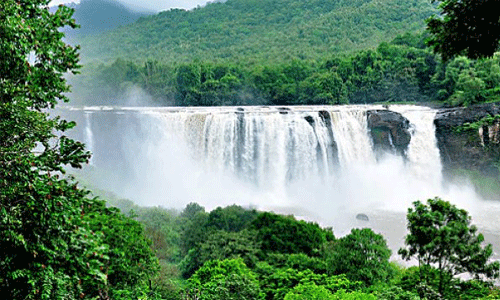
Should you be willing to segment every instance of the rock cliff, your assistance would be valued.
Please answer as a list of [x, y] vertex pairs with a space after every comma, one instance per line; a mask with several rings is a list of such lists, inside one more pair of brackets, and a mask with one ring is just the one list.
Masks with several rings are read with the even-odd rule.
[[[500, 172], [499, 168], [500, 156], [500, 124], [499, 119], [494, 117], [500, 115], [500, 104], [495, 104], [491, 103], [471, 106], [466, 108], [451, 108], [439, 110], [434, 121], [438, 146], [440, 150], [444, 176], [448, 179], [453, 179], [460, 175], [469, 174], [467, 175], [477, 178], [470, 178], [475, 183], [481, 182], [487, 186], [482, 188], [500, 190]], [[482, 176], [484, 180], [477, 179]]]

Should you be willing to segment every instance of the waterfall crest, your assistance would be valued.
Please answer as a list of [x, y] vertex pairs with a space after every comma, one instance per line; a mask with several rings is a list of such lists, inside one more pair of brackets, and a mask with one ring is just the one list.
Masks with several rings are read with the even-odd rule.
[[[312, 107], [274, 108], [276, 107], [216, 108], [188, 109], [146, 112], [157, 118], [161, 124], [159, 128], [168, 136], [176, 136], [186, 144], [191, 156], [202, 164], [204, 168], [217, 172], [228, 171], [236, 175], [241, 179], [249, 181], [259, 187], [284, 187], [291, 182], [316, 177], [326, 180], [333, 180], [340, 172], [348, 170], [355, 165], [372, 165], [377, 164], [367, 123], [366, 111], [371, 110], [382, 109], [382, 106], [318, 106]], [[397, 109], [411, 117], [413, 121], [415, 137], [410, 144], [408, 152], [410, 162], [417, 169], [427, 162], [428, 153], [432, 153], [432, 159], [428, 164], [440, 166], [438, 149], [433, 135], [432, 123], [435, 112], [429, 109], [412, 107], [408, 112], [398, 105]]]

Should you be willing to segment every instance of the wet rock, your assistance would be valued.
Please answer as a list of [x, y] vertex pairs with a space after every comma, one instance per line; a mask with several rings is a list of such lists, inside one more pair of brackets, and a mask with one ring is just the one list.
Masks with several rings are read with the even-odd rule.
[[375, 150], [378, 153], [385, 152], [396, 153], [406, 158], [406, 152], [411, 139], [410, 124], [408, 120], [399, 113], [388, 110], [369, 110], [367, 113], [368, 128], [369, 128]]
[[315, 122], [313, 117], [311, 116], [305, 116], [304, 118], [310, 125], [314, 127]]
[[466, 123], [473, 123], [490, 116], [500, 115], [500, 104], [489, 103], [485, 104], [474, 105], [466, 108], [449, 108], [439, 110], [435, 118], [434, 123], [436, 130], [436, 137], [443, 167], [443, 171], [445, 178], [450, 179], [456, 174], [464, 170], [472, 171], [487, 177], [494, 178], [498, 181], [500, 175], [499, 168], [494, 165], [499, 161], [500, 153], [500, 123], [497, 121], [490, 124], [485, 124], [475, 129], [464, 130], [460, 130]]
[[277, 111], [278, 110], [280, 114], [288, 114], [289, 111], [291, 111], [291, 109], [287, 107], [277, 107]]

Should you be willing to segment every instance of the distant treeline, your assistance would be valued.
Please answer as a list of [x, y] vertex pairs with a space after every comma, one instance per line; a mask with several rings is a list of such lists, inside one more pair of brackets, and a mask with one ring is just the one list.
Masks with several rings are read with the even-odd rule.
[[74, 86], [74, 102], [82, 104], [116, 105], [125, 104], [130, 91], [139, 88], [152, 97], [150, 104], [180, 106], [261, 105], [291, 105], [352, 104], [383, 102], [417, 102], [438, 101], [452, 105], [467, 105], [500, 99], [500, 54], [485, 60], [470, 60], [462, 56], [445, 63], [425, 46], [423, 35], [405, 34], [396, 38], [390, 43], [382, 43], [375, 49], [364, 50], [350, 55], [337, 55], [321, 60], [307, 60], [293, 59], [284, 63], [264, 64], [250, 64], [230, 62], [220, 63], [197, 61], [189, 63], [169, 64], [151, 60], [140, 62], [118, 59], [109, 65], [101, 64], [88, 65]]

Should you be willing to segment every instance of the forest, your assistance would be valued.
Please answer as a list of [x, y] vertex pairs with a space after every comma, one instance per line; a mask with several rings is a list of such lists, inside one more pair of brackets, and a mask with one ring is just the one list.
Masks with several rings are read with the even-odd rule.
[[[342, 299], [498, 299], [500, 291], [485, 278], [498, 276], [499, 263], [485, 263], [492, 252], [491, 246], [481, 247], [484, 238], [470, 222], [468, 213], [439, 198], [429, 199], [426, 203], [416, 202], [408, 212], [408, 228], [410, 233], [406, 238], [407, 247], [399, 250], [403, 258], [415, 257], [420, 262], [419, 266], [405, 267], [391, 261], [391, 252], [383, 236], [367, 228], [353, 229], [349, 234], [339, 238], [334, 236], [333, 228], [321, 228], [318, 224], [297, 219], [290, 215], [286, 216], [234, 205], [216, 208], [209, 212], [197, 203], [190, 203], [181, 211], [159, 207], [141, 207], [126, 199], [119, 199], [109, 194], [110, 203], [143, 224], [145, 234], [150, 240], [160, 264], [160, 273], [152, 278], [152, 293], [162, 299], [295, 299], [299, 300]], [[453, 276], [463, 272], [470, 272], [479, 276], [474, 279], [464, 280]], [[422, 239], [421, 230], [426, 231], [427, 240]], [[442, 219], [450, 220], [448, 224], [443, 224]], [[430, 245], [434, 250], [426, 250]], [[436, 224], [430, 229], [429, 224]]]
[[[429, 18], [441, 8], [425, 0], [406, 1], [388, 0], [378, 2], [365, 0], [353, 1], [298, 0], [272, 1], [231, 0], [211, 3], [188, 11], [174, 9], [154, 15], [141, 17], [138, 21], [97, 35], [87, 35], [78, 40], [82, 48], [82, 60], [85, 64], [79, 76], [70, 78], [73, 87], [72, 100], [75, 105], [128, 105], [129, 99], [140, 91], [141, 97], [149, 99], [141, 104], [166, 106], [273, 105], [363, 104], [376, 102], [429, 103], [450, 106], [467, 106], [477, 103], [498, 101], [500, 70], [498, 54], [494, 55], [490, 45], [498, 45], [498, 41], [477, 39], [476, 44], [490, 51], [486, 57], [463, 50], [468, 41], [478, 36], [497, 36], [498, 24], [488, 18], [468, 29], [455, 24], [449, 28], [460, 28], [465, 34], [459, 39], [433, 28], [439, 28], [440, 20]], [[475, 21], [473, 14], [480, 14], [488, 8], [489, 2], [478, 8], [471, 4], [459, 18]], [[448, 40], [449, 46], [441, 46], [439, 40]], [[447, 54], [445, 49], [456, 50], [455, 54]], [[425, 19], [430, 29], [425, 30]]]
[[111, 105], [126, 104], [131, 91], [139, 89], [151, 98], [149, 105], [168, 106], [268, 105], [317, 105], [387, 103], [435, 103], [439, 105], [463, 106], [500, 100], [500, 57], [497, 53], [493, 57], [476, 60], [458, 56], [445, 62], [424, 44], [428, 35], [407, 33], [398, 36], [391, 41], [381, 43], [374, 49], [368, 49], [350, 54], [327, 55], [319, 60], [291, 59], [285, 62], [275, 63], [264, 62], [247, 66], [244, 62], [229, 62], [195, 61], [188, 63], [169, 64], [155, 60], [148, 60], [142, 63], [132, 60], [118, 59], [108, 65], [100, 64], [88, 64], [74, 83], [74, 100], [76, 104]]
[[136, 22], [99, 35], [92, 35], [75, 41], [81, 45], [82, 61], [86, 64], [92, 61], [110, 63], [118, 58], [143, 61], [151, 59], [169, 63], [179, 62], [188, 63], [196, 60], [221, 62], [230, 61], [240, 61], [248, 64], [277, 61], [284, 62], [294, 58], [305, 60], [320, 58], [329, 53], [350, 52], [374, 47], [381, 42], [389, 40], [397, 35], [424, 29], [423, 21], [437, 11], [434, 5], [426, 0], [413, 0], [409, 1], [395, 0], [374, 1], [370, 0], [352, 0], [348, 1], [312, 0], [307, 1], [289, 0], [274, 1], [270, 0], [231, 0], [208, 3], [204, 6], [189, 10], [173, 9], [150, 16], [142, 17]]
[[[493, 251], [473, 224], [468, 212], [440, 198], [417, 201], [408, 209], [405, 245], [397, 253], [404, 260], [414, 260], [419, 263], [407, 268], [391, 261], [392, 254], [383, 236], [369, 229], [354, 229], [344, 237], [336, 237], [333, 228], [323, 228], [316, 223], [289, 216], [234, 205], [207, 210], [197, 203], [190, 203], [180, 211], [158, 207], [141, 207], [105, 192], [90, 192], [66, 171], [70, 168], [79, 168], [89, 163], [90, 153], [81, 142], [70, 139], [66, 132], [77, 125], [49, 113], [57, 106], [67, 102], [70, 89], [65, 73], [76, 75], [80, 70], [78, 48], [64, 42], [61, 27], [77, 28], [70, 7], [61, 6], [54, 12], [48, 11], [48, 0], [3, 0], [0, 4], [0, 201], [0, 294], [7, 299], [284, 299], [499, 299], [500, 293], [491, 280], [499, 277], [500, 263], [490, 261]], [[111, 101], [137, 87], [146, 91], [156, 105], [343, 104], [350, 103], [439, 101], [452, 105], [464, 105], [497, 100], [500, 77], [499, 55], [478, 59], [482, 54], [473, 49], [466, 56], [455, 56], [446, 61], [425, 46], [426, 34], [399, 33], [398, 37], [378, 44], [377, 48], [332, 54], [314, 47], [310, 50], [326, 56], [302, 57], [265, 62], [255, 55], [255, 61], [197, 59], [175, 63], [165, 59], [134, 60], [130, 57], [114, 60], [109, 64], [92, 63], [85, 67], [81, 86], [75, 85], [74, 92], [81, 93], [80, 103], [91, 103], [98, 94]], [[231, 11], [247, 11], [245, 4], [255, 6], [256, 1], [233, 0], [190, 11], [171, 11], [137, 20], [140, 25], [152, 20], [209, 13], [218, 6], [228, 10], [227, 17], [231, 21]], [[322, 21], [347, 20], [333, 17], [340, 12], [353, 21], [352, 10], [329, 6], [333, 2], [316, 0], [299, 3], [314, 6], [304, 17]], [[266, 1], [269, 10], [279, 11], [278, 4], [301, 11], [307, 8], [288, 1], [278, 2]], [[180, 25], [179, 34], [191, 38], [186, 28], [197, 25], [193, 18], [171, 23]], [[293, 14], [269, 19], [271, 25], [294, 24]], [[380, 6], [371, 1], [349, 1], [361, 10]], [[306, 31], [319, 39], [328, 39], [324, 31]], [[256, 9], [250, 19], [267, 16], [269, 12]], [[371, 22], [380, 27], [387, 23], [374, 16]], [[137, 48], [155, 51], [151, 46], [136, 44]], [[98, 86], [100, 90], [84, 92], [90, 86]], [[297, 25], [298, 32], [308, 29], [306, 25]], [[407, 24], [413, 25], [409, 8]], [[246, 19], [240, 19], [252, 26], [257, 25]], [[416, 8], [421, 1], [410, 1]], [[115, 34], [130, 27], [121, 27]], [[497, 39], [492, 42], [497, 50]]]

